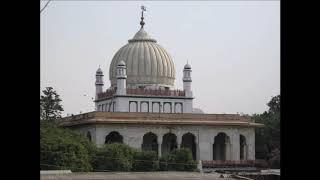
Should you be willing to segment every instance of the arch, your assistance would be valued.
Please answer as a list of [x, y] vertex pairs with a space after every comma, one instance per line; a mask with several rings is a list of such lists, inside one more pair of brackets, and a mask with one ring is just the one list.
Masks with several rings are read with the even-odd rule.
[[175, 103], [175, 113], [182, 113], [182, 108], [183, 110], [182, 104], [183, 103]]
[[160, 111], [160, 102], [152, 102], [152, 112], [156, 113], [160, 113], [161, 109]]
[[140, 104], [140, 112], [149, 112], [149, 102], [145, 101], [142, 101]]
[[88, 131], [86, 136], [87, 136], [88, 139], [91, 143], [92, 140], [90, 131]]
[[142, 150], [147, 151], [155, 151], [158, 155], [158, 148], [157, 135], [151, 132], [146, 133], [143, 137]]
[[166, 113], [171, 113], [172, 112], [171, 103], [169, 102], [164, 102], [163, 112]]
[[129, 101], [129, 112], [138, 112], [138, 108], [137, 103], [136, 101]]
[[181, 148], [189, 148], [191, 150], [193, 159], [196, 160], [196, 145], [195, 141], [196, 139], [195, 135], [189, 132], [185, 134], [182, 137]]
[[230, 139], [228, 135], [227, 137], [227, 134], [223, 132], [221, 132], [217, 134], [214, 139], [213, 150], [213, 160], [228, 160], [229, 158], [228, 154], [230, 150], [229, 144], [230, 146]]
[[167, 154], [176, 149], [177, 149], [177, 136], [175, 134], [168, 132], [170, 133], [165, 134], [163, 137], [163, 141], [161, 147], [161, 151], [163, 155]]
[[247, 152], [248, 154], [247, 150], [247, 146], [246, 139], [244, 135], [240, 134], [240, 160], [247, 160]]
[[105, 140], [105, 144], [118, 143], [123, 143], [123, 137], [124, 136], [120, 135], [120, 133], [116, 131], [114, 131], [110, 132], [106, 137]]

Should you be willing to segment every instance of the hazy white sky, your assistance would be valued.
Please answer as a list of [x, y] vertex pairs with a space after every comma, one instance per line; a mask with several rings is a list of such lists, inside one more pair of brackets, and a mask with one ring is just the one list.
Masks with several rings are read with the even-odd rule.
[[274, 96], [280, 93], [280, 1], [204, 1], [200, 2], [186, 1], [167, 2], [163, 1], [122, 1], [118, 2], [108, 1], [52, 1], [41, 15], [41, 91], [44, 87], [51, 86], [61, 95], [63, 108], [65, 109], [63, 115], [94, 110], [94, 104], [91, 100], [95, 92], [95, 72], [100, 64], [104, 72], [105, 88], [110, 86], [108, 74], [109, 66], [114, 55], [140, 28], [140, 6], [144, 4], [147, 8], [145, 15], [146, 24], [144, 29], [166, 49], [172, 57], [176, 68], [176, 76], [175, 87], [182, 89], [182, 70], [188, 59], [193, 71], [193, 80], [192, 85], [195, 98], [194, 107], [200, 108], [207, 113], [260, 113], [267, 110], [266, 103]]

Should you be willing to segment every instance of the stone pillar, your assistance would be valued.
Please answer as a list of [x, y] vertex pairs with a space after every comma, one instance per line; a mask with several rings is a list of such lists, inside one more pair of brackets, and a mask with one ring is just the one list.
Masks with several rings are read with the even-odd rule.
[[247, 160], [248, 158], [248, 146], [246, 143], [244, 146], [244, 160]]
[[246, 137], [248, 140], [247, 147], [248, 145], [248, 160], [255, 160], [255, 134], [253, 129], [252, 133], [250, 133], [248, 137]]
[[195, 138], [196, 152], [196, 160], [199, 160], [200, 158], [199, 145], [199, 141], [198, 143], [199, 139], [198, 141], [199, 137], [200, 136], [196, 136]]
[[240, 160], [240, 135], [238, 134], [234, 134], [236, 135], [232, 135], [231, 140], [231, 160]]
[[182, 137], [180, 133], [177, 133], [177, 143], [178, 149], [180, 149], [182, 141]]
[[214, 141], [210, 141], [209, 137], [208, 139], [204, 137], [200, 137], [199, 142], [200, 140], [198, 147], [199, 145], [199, 150], [200, 160], [213, 160], [213, 149], [212, 149]]
[[96, 139], [95, 144], [96, 142], [97, 147], [102, 147], [105, 143], [105, 138], [107, 134], [105, 134], [105, 130], [104, 132], [103, 128], [96, 128]]
[[162, 150], [161, 146], [162, 148], [162, 144], [163, 136], [162, 135], [158, 135], [158, 157], [160, 158], [162, 155], [161, 148]]
[[232, 153], [231, 155], [232, 151], [232, 146], [229, 138], [226, 142], [225, 147], [225, 151], [226, 155], [225, 153], [226, 157], [225, 156], [226, 159], [224, 160], [232, 160]]
[[131, 146], [130, 141], [130, 140], [129, 136], [128, 136], [124, 134], [122, 135], [123, 137], [123, 143], [128, 145]]

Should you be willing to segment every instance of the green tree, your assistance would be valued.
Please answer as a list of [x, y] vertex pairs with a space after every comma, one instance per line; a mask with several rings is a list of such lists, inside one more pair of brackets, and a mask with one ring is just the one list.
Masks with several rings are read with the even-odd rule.
[[41, 121], [40, 124], [40, 170], [46, 170], [69, 169], [73, 171], [91, 171], [92, 169], [91, 162], [92, 164], [92, 159], [95, 155], [95, 145], [88, 140], [85, 136], [77, 132], [75, 132], [69, 129], [65, 129], [57, 126], [54, 122], [48, 121]]
[[125, 144], [117, 143], [113, 143], [111, 144], [106, 144], [102, 147], [98, 149], [95, 158], [93, 162], [93, 166], [96, 171], [108, 170], [111, 171], [130, 171], [132, 168], [133, 156], [136, 150], [129, 146]]
[[46, 87], [46, 89], [42, 91], [43, 95], [40, 96], [40, 120], [44, 120], [53, 121], [61, 117], [61, 113], [63, 110], [63, 108], [61, 104], [60, 104], [62, 100], [60, 98], [59, 94], [51, 87]]
[[176, 149], [168, 154], [167, 154], [160, 158], [159, 163], [160, 170], [165, 171], [171, 170], [182, 171], [192, 171], [196, 169], [197, 168], [197, 164], [196, 161], [193, 160], [191, 150], [187, 148], [182, 148], [180, 149]]
[[158, 170], [159, 166], [158, 157], [156, 152], [154, 151], [143, 151], [139, 150], [134, 153], [133, 158], [132, 170], [135, 171], [153, 171]]
[[259, 159], [265, 159], [269, 161], [272, 167], [273, 166], [277, 166], [280, 162], [280, 95], [273, 97], [272, 98], [267, 104], [269, 108], [268, 110], [261, 114], [257, 114], [253, 116], [256, 122], [261, 123], [265, 125], [263, 128], [256, 129], [256, 158]]

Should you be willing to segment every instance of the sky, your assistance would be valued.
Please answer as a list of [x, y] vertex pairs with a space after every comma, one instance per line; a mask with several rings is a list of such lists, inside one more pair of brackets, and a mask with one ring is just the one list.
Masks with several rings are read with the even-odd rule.
[[40, 93], [46, 87], [53, 87], [61, 97], [64, 110], [63, 115], [94, 111], [94, 104], [91, 99], [95, 94], [95, 73], [100, 65], [104, 73], [105, 90], [110, 86], [109, 77], [109, 66], [115, 53], [131, 39], [140, 27], [141, 5], [146, 6], [147, 10], [144, 14], [145, 30], [159, 44], [164, 47], [171, 56], [175, 65], [176, 71], [175, 88], [183, 89], [182, 76], [183, 67], [188, 61], [192, 68], [192, 86], [194, 97], [194, 108], [200, 108], [206, 113], [241, 113], [248, 114], [261, 113], [268, 110], [267, 104], [272, 97], [280, 94], [280, 1], [169, 1], [52, 1], [41, 14], [41, 51], [41, 72]]

